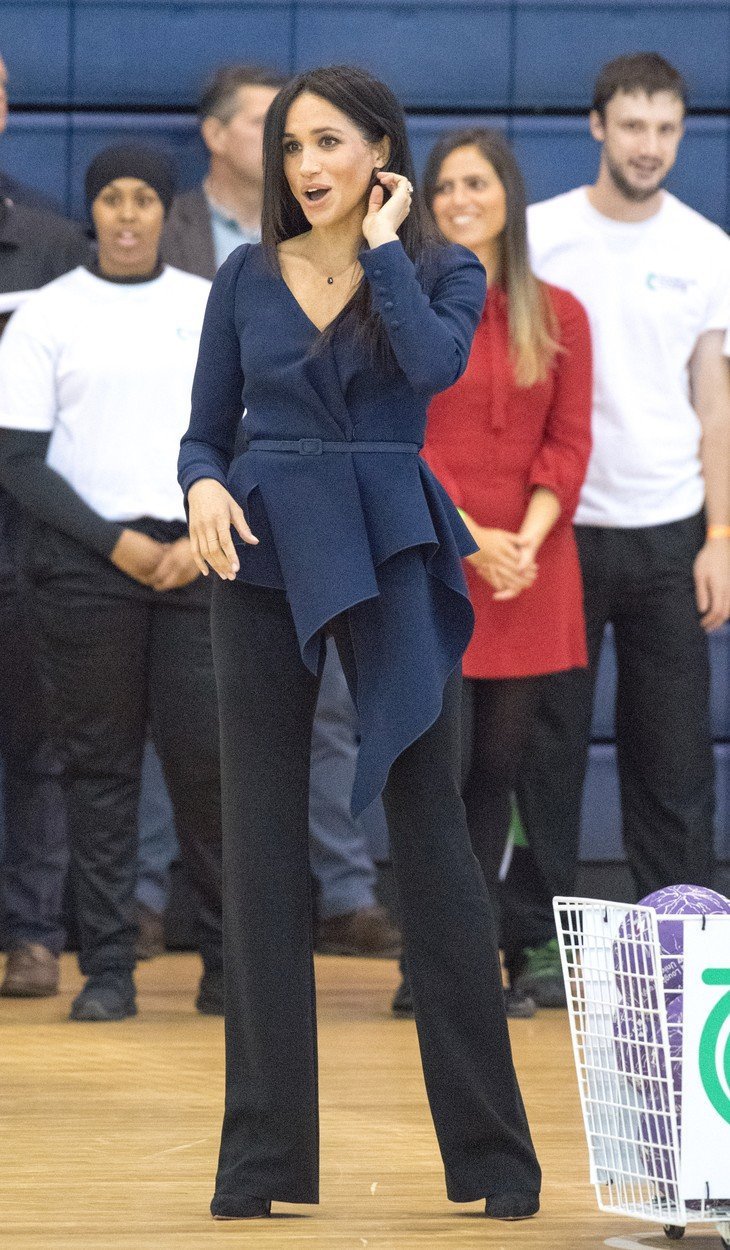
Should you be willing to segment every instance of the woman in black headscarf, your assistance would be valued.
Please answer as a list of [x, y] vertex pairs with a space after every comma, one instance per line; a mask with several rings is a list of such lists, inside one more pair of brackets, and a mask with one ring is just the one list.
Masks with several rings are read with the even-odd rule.
[[73, 883], [80, 934], [80, 966], [87, 979], [70, 1012], [73, 1020], [117, 1020], [135, 1014], [134, 964], [137, 809], [142, 754], [149, 723], [173, 803], [177, 829], [199, 905], [204, 973], [196, 1006], [203, 1012], [222, 1013], [220, 886], [220, 815], [217, 710], [208, 628], [208, 588], [193, 559], [175, 473], [176, 449], [187, 420], [190, 388], [209, 283], [159, 263], [159, 239], [175, 186], [174, 169], [162, 154], [143, 147], [112, 147], [98, 154], [86, 173], [86, 195], [99, 246], [95, 266], [78, 268], [33, 295], [11, 321], [0, 348], [0, 483], [16, 498], [28, 516], [27, 571], [33, 583], [33, 604], [55, 733], [64, 754]]

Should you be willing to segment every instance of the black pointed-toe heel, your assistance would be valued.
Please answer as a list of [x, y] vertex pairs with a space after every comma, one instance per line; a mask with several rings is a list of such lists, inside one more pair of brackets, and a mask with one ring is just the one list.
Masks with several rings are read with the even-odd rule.
[[485, 1216], [488, 1218], [511, 1221], [526, 1219], [538, 1214], [540, 1205], [538, 1193], [515, 1193], [505, 1192], [486, 1198]]
[[215, 1219], [226, 1220], [265, 1218], [269, 1217], [271, 1213], [271, 1201], [256, 1197], [224, 1198], [214, 1198], [211, 1204], [211, 1213]]

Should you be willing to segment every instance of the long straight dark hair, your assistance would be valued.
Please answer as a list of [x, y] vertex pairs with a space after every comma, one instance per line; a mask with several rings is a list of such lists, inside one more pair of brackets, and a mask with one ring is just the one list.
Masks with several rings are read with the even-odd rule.
[[481, 126], [446, 133], [435, 145], [428, 156], [423, 183], [425, 203], [432, 212], [443, 163], [452, 152], [463, 147], [475, 147], [492, 166], [506, 193], [506, 224], [500, 240], [500, 278], [507, 294], [510, 343], [517, 385], [527, 387], [545, 379], [559, 346], [556, 340], [557, 322], [545, 287], [534, 274], [530, 265], [527, 237], [525, 185], [517, 160], [504, 138], [496, 131]]
[[[267, 112], [264, 131], [264, 187], [262, 221], [262, 243], [270, 264], [280, 273], [277, 244], [311, 229], [306, 216], [290, 190], [284, 171], [283, 139], [290, 107], [301, 94], [308, 92], [324, 99], [342, 112], [357, 128], [368, 143], [377, 144], [386, 137], [390, 140], [389, 171], [406, 176], [415, 188], [416, 182], [403, 110], [394, 93], [384, 84], [362, 69], [350, 66], [316, 68], [296, 76], [278, 92]], [[361, 281], [351, 299], [318, 342], [326, 341], [338, 327], [346, 326], [361, 340], [373, 359], [382, 367], [393, 368], [394, 358], [385, 329], [379, 316], [372, 308], [368, 283]], [[441, 236], [415, 190], [410, 212], [397, 231], [405, 251], [415, 264], [423, 264]]]

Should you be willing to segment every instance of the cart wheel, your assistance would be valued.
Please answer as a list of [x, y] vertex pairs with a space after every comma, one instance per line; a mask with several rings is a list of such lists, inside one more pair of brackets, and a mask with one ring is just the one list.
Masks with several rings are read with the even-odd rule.
[[667, 1238], [671, 1240], [679, 1240], [684, 1237], [686, 1231], [684, 1226], [665, 1225], [664, 1228], [664, 1232]]

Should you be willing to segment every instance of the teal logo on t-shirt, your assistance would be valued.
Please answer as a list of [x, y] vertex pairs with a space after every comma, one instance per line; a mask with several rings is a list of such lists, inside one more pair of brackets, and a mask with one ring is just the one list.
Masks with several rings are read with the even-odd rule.
[[695, 281], [666, 275], [662, 275], [650, 272], [647, 276], [647, 285], [649, 289], [654, 291], [669, 290], [679, 291], [684, 294]]

